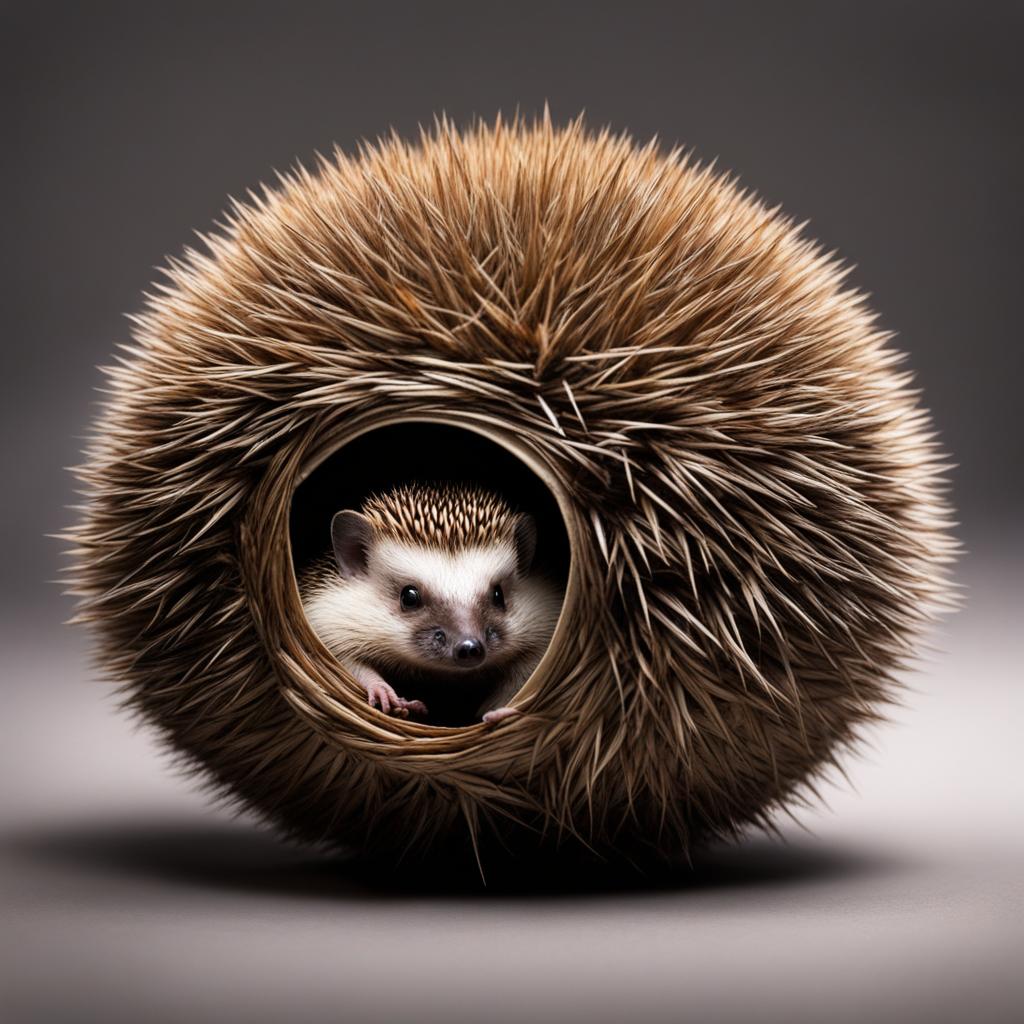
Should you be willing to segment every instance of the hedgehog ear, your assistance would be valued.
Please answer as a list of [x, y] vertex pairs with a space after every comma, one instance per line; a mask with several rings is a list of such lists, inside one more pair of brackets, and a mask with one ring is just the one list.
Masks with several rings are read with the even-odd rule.
[[536, 547], [537, 535], [536, 523], [532, 515], [524, 514], [517, 515], [514, 528], [514, 538], [517, 561], [517, 573], [521, 576], [526, 576], [533, 562]]
[[332, 520], [331, 531], [334, 554], [340, 574], [345, 579], [366, 573], [369, 550], [372, 537], [372, 528], [368, 519], [360, 513], [350, 510], [336, 512]]

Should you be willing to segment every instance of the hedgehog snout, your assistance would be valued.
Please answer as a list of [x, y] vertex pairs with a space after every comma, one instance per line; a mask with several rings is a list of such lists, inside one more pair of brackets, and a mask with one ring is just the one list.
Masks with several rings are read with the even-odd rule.
[[453, 657], [460, 664], [466, 667], [474, 666], [481, 663], [484, 659], [486, 652], [485, 646], [481, 640], [472, 636], [465, 636], [456, 641], [453, 647]]

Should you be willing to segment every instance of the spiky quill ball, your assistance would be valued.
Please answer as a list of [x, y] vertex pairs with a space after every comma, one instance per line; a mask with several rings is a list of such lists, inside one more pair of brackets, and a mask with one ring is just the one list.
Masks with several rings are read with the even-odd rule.
[[[836, 261], [729, 179], [674, 152], [547, 121], [454, 128], [444, 123], [412, 145], [393, 138], [352, 157], [340, 153], [233, 208], [222, 231], [175, 262], [137, 320], [134, 341], [108, 375], [112, 393], [96, 426], [83, 471], [89, 505], [76, 536], [74, 577], [104, 665], [132, 705], [217, 790], [298, 836], [392, 853], [497, 837], [512, 850], [568, 843], [607, 852], [638, 848], [673, 856], [701, 837], [732, 834], [800, 796], [896, 695], [897, 677], [928, 617], [947, 600], [944, 566], [952, 554], [940, 456], [899, 357]], [[398, 418], [458, 424], [513, 445], [559, 494], [574, 554], [563, 616], [548, 656], [521, 694], [522, 716], [497, 728], [437, 729], [373, 712], [319, 643], [302, 616], [287, 539], [290, 499], [305, 468], [352, 432]]]

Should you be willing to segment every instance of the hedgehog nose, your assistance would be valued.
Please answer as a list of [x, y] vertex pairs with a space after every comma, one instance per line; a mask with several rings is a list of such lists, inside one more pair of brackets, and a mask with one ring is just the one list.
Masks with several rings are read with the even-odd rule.
[[482, 660], [485, 652], [484, 647], [480, 640], [473, 638], [464, 638], [455, 645], [453, 654], [456, 660], [467, 665], [473, 664]]

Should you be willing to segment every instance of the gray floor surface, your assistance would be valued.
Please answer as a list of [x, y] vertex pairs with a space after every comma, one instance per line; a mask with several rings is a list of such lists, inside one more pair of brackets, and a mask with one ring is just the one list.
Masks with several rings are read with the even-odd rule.
[[249, 822], [215, 809], [170, 767], [149, 736], [115, 712], [106, 685], [91, 678], [81, 637], [12, 609], [4, 618], [3, 802], [0, 836], [5, 952], [0, 961], [4, 1021], [597, 1021], [880, 1020], [978, 1021], [1024, 1019], [1024, 938], [1021, 873], [1024, 838], [1024, 755], [1022, 751], [1023, 559], [971, 556], [963, 568], [969, 603], [934, 639], [941, 648], [912, 680], [915, 689], [893, 723], [875, 732], [873, 749], [848, 764], [852, 782], [827, 787], [828, 805], [800, 815], [800, 825], [783, 823], [786, 842], [753, 836], [739, 846], [707, 852], [695, 871], [649, 885], [555, 886], [515, 894], [442, 891], [365, 875], [309, 851], [287, 846]]

